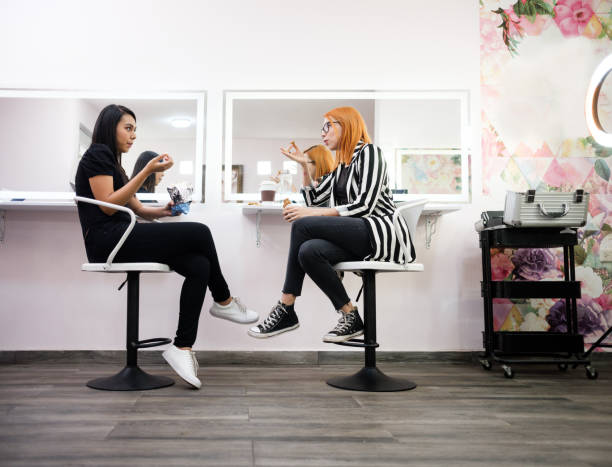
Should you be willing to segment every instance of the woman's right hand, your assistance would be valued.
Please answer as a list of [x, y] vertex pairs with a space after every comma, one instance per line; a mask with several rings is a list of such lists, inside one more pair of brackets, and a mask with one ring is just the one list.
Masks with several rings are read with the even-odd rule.
[[[290, 159], [296, 162], [305, 167], [310, 158], [306, 157], [294, 142], [291, 142], [288, 148], [280, 148], [281, 153]], [[291, 152], [292, 147], [296, 152]]]
[[157, 157], [148, 162], [144, 169], [148, 171], [148, 173], [163, 172], [167, 170], [173, 166], [173, 159], [167, 154], [163, 154]]

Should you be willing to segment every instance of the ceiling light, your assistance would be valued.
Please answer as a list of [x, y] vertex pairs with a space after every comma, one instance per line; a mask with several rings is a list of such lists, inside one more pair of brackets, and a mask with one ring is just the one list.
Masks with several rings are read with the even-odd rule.
[[176, 118], [171, 120], [171, 125], [175, 128], [186, 128], [190, 126], [191, 124], [191, 119], [185, 118]]

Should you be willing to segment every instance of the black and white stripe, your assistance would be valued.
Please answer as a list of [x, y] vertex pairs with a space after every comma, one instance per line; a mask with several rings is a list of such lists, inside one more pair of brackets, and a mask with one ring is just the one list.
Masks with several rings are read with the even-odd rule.
[[[334, 186], [340, 175], [341, 165], [335, 171], [323, 177], [319, 185], [315, 187], [309, 186], [303, 188], [302, 193], [308, 206], [317, 206], [329, 201], [329, 206], [336, 208], [341, 216], [361, 217], [365, 218], [375, 245], [375, 252], [364, 260], [404, 262], [404, 256], [393, 223], [393, 216], [395, 209], [388, 183], [387, 165], [382, 153], [381, 149], [372, 144], [365, 144], [360, 142], [354, 150], [353, 157], [348, 167], [349, 173], [346, 187], [349, 204], [336, 206], [334, 198]], [[409, 243], [412, 257], [405, 259], [409, 262], [414, 261], [414, 249], [404, 220], [400, 215], [399, 219], [402, 236], [401, 241]]]

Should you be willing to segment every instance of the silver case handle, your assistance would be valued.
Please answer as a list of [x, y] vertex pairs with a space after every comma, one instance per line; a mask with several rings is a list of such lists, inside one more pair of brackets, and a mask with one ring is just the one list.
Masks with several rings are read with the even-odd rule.
[[569, 212], [569, 205], [566, 203], [562, 203], [562, 207], [563, 211], [559, 212], [548, 212], [545, 208], [541, 203], [538, 203], [538, 207], [541, 214], [546, 217], [553, 218], [558, 218], [566, 216]]

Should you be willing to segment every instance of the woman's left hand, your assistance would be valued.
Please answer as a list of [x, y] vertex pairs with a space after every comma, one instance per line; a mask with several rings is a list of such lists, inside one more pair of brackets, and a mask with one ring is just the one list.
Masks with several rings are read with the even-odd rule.
[[316, 208], [297, 205], [297, 204], [292, 203], [287, 205], [283, 210], [283, 216], [286, 221], [291, 222], [301, 218], [320, 215], [320, 208]]
[[[162, 208], [160, 217], [171, 216], [172, 216], [172, 212], [171, 209], [173, 205], [174, 207], [174, 202], [172, 201], [170, 201], [167, 205]], [[182, 213], [178, 213], [179, 216]]]

